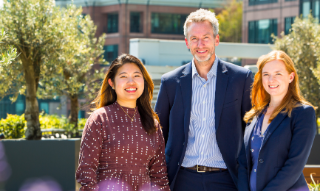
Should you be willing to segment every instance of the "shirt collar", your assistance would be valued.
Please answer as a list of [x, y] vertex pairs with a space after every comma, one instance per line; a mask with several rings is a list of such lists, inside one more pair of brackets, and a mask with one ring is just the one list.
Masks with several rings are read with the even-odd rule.
[[[215, 54], [215, 59], [213, 64], [210, 70], [207, 75], [208, 78], [211, 78], [212, 76], [216, 76], [217, 72], [218, 59], [216, 55]], [[194, 75], [199, 75], [197, 70], [195, 66], [194, 59], [193, 57], [192, 62], [192, 77], [194, 77]]]

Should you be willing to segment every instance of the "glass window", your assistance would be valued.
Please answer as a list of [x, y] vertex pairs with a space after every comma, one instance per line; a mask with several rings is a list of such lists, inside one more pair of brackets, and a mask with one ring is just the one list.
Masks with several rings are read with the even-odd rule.
[[311, 9], [310, 5], [310, 1], [306, 1], [302, 3], [302, 14], [304, 18], [306, 18], [310, 12], [310, 7]]
[[2, 118], [6, 118], [7, 116], [7, 114], [15, 114], [15, 106], [14, 104], [16, 103], [12, 103], [9, 98], [11, 96], [7, 96], [5, 97], [1, 100], [0, 101], [0, 119]]
[[44, 111], [46, 114], [49, 114], [49, 103], [47, 102], [40, 102], [40, 112]]
[[278, 2], [278, 0], [249, 0], [249, 5], [254, 5], [265, 4], [274, 3]]
[[311, 11], [314, 18], [318, 19], [318, 23], [319, 22], [320, 16], [320, 0], [301, 0], [300, 7], [300, 14], [302, 14], [305, 19], [309, 14], [310, 12]]
[[106, 45], [108, 46], [104, 46], [104, 59], [110, 63], [116, 58], [117, 58], [118, 54], [118, 45]]
[[19, 115], [23, 114], [25, 110], [24, 106], [25, 106], [24, 102], [22, 101], [17, 101], [16, 104], [16, 114]]
[[109, 13], [111, 14], [107, 14], [107, 33], [117, 33], [118, 31], [118, 13]]
[[313, 2], [312, 12], [315, 19], [316, 17], [319, 21], [319, 14], [320, 4], [320, 0], [317, 0]]
[[250, 21], [248, 27], [249, 27], [248, 38], [249, 43], [261, 43], [265, 44], [269, 43], [273, 43], [272, 41], [271, 34], [273, 34], [277, 35], [277, 19], [264, 19], [266, 20]]
[[132, 32], [141, 33], [142, 31], [141, 13], [139, 12], [131, 12], [130, 15], [130, 32]]
[[284, 30], [285, 34], [285, 35], [289, 34], [290, 28], [291, 30], [291, 25], [293, 24], [295, 17], [286, 17], [285, 20], [285, 32]]
[[79, 118], [85, 118], [85, 111], [79, 110], [78, 117]]
[[183, 26], [187, 16], [189, 15], [180, 14], [162, 13], [152, 13], [151, 18], [151, 31], [152, 33], [167, 34], [183, 34]]
[[22, 115], [25, 111], [25, 103], [24, 103], [25, 101], [24, 96], [19, 95], [15, 104], [16, 114], [18, 115]]
[[248, 40], [249, 43], [254, 43], [255, 39], [255, 27], [256, 21], [250, 21], [249, 24]]

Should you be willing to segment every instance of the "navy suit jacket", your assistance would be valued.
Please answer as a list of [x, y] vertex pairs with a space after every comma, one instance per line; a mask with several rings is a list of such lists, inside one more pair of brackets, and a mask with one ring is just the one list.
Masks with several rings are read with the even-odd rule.
[[[215, 125], [218, 145], [225, 163], [236, 185], [237, 183], [237, 157], [240, 152], [243, 141], [243, 133], [245, 126], [243, 119], [244, 114], [251, 109], [250, 92], [250, 87], [252, 83], [252, 74], [250, 70], [237, 66], [233, 64], [218, 60], [215, 100]], [[187, 145], [191, 110], [192, 86], [192, 64], [188, 63], [162, 76], [160, 88], [155, 108], [156, 113], [159, 115], [161, 125], [163, 129], [163, 133], [166, 143], [166, 147], [165, 151], [169, 181], [171, 189], [173, 189], [176, 176], [184, 157]]]
[[[293, 109], [290, 117], [286, 114], [280, 113], [273, 119], [268, 128], [260, 150], [257, 171], [257, 180], [256, 185], [257, 191], [288, 191], [309, 191], [308, 187], [302, 172], [307, 161], [317, 129], [315, 113], [314, 109], [308, 105], [303, 105]], [[240, 191], [249, 191], [249, 185], [250, 175], [252, 166], [252, 162], [250, 152], [250, 138], [257, 120], [255, 118], [246, 128], [244, 138], [244, 144], [239, 157], [239, 174], [238, 187]]]

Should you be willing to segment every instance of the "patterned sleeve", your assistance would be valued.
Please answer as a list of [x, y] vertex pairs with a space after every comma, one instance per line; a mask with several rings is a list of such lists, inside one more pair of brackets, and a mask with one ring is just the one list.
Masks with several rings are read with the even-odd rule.
[[102, 145], [103, 140], [102, 135], [102, 129], [101, 120], [100, 116], [93, 113], [87, 121], [83, 131], [80, 149], [79, 158], [79, 165], [76, 172], [76, 179], [81, 185], [80, 191], [92, 191], [99, 190], [97, 183], [97, 172]]
[[170, 191], [169, 183], [167, 175], [167, 170], [165, 158], [165, 144], [162, 132], [160, 125], [158, 125], [158, 129], [156, 133], [155, 134], [157, 140], [158, 146], [154, 156], [150, 161], [149, 166], [152, 191], [156, 191], [161, 190]]

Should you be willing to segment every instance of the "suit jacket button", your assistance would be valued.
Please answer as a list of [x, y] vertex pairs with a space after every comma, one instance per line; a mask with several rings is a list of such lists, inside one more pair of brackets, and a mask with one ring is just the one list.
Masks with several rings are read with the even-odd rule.
[[259, 162], [262, 163], [264, 162], [263, 159], [259, 159]]
[[183, 147], [185, 144], [185, 142], [183, 142]]

